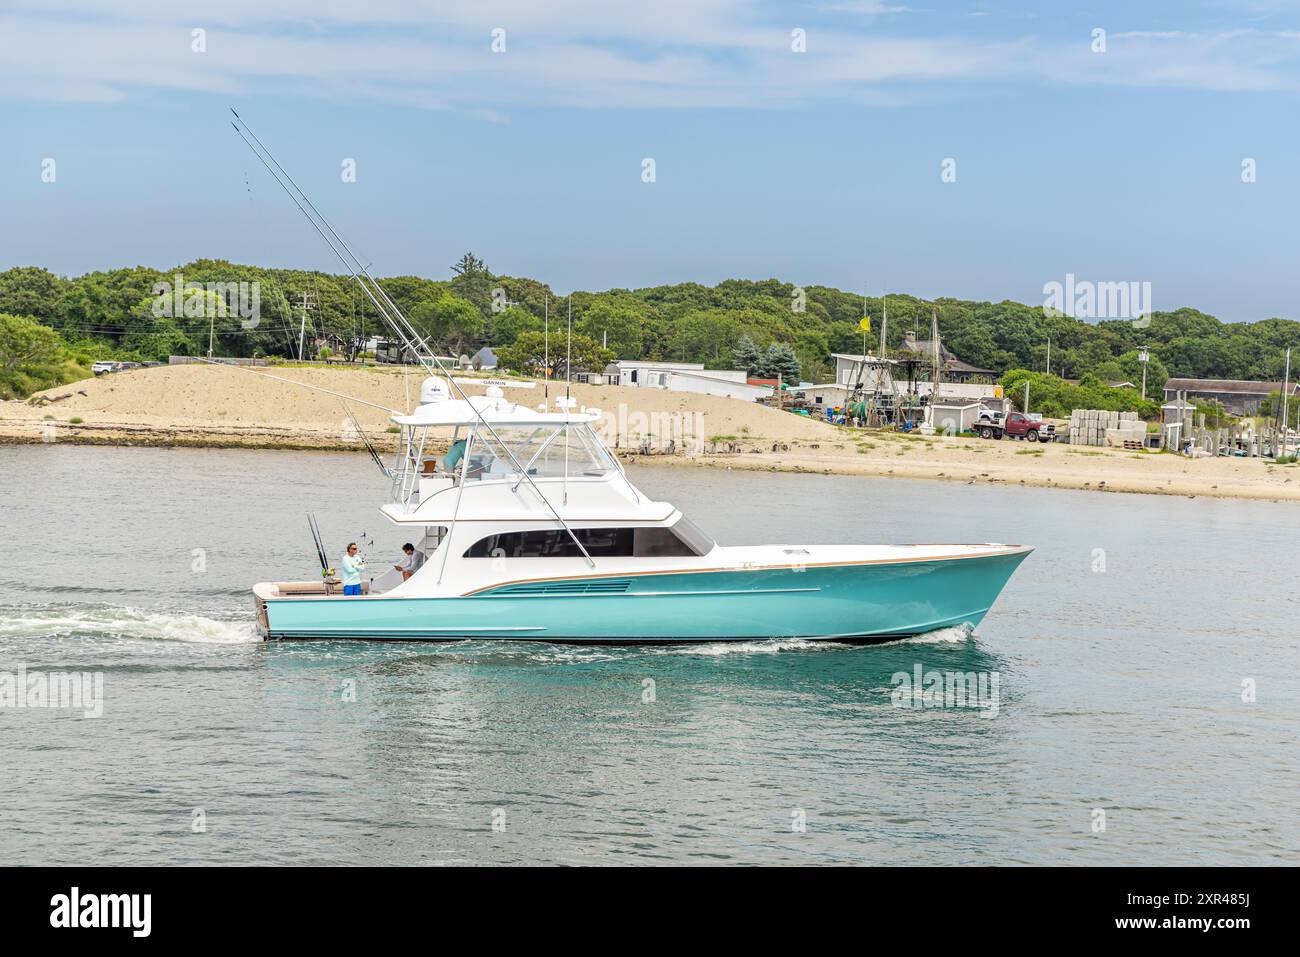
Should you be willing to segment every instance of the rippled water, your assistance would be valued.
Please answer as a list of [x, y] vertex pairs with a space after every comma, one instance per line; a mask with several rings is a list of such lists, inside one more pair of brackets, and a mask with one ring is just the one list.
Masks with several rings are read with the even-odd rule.
[[[373, 560], [395, 554], [403, 539], [375, 511], [387, 485], [361, 455], [39, 447], [0, 447], [0, 672], [70, 670], [103, 673], [104, 712], [0, 707], [0, 854], [13, 863], [685, 863], [1294, 863], [1300, 840], [1294, 812], [1300, 732], [1300, 611], [1294, 578], [1300, 511], [1289, 505], [834, 477], [636, 467], [632, 476], [648, 493], [674, 501], [724, 542], [999, 541], [1038, 544], [976, 635], [947, 632], [872, 648], [786, 641], [651, 649], [477, 642], [449, 644], [256, 643], [247, 586], [262, 579], [312, 575], [315, 560], [303, 512], [316, 510], [331, 553], [357, 538]], [[1001, 687], [996, 718], [968, 709], [895, 708], [891, 676], [921, 670], [998, 673]], [[1258, 700], [1241, 700], [1249, 678]]]

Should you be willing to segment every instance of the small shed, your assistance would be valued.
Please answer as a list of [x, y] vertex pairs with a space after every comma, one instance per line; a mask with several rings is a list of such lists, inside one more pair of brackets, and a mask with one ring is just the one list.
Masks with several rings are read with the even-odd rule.
[[981, 403], [977, 401], [957, 400], [939, 400], [929, 406], [929, 424], [937, 431], [948, 435], [971, 430], [978, 418]]
[[1165, 403], [1161, 407], [1161, 420], [1163, 424], [1189, 422], [1196, 410], [1192, 403], [1182, 398], [1178, 398]]

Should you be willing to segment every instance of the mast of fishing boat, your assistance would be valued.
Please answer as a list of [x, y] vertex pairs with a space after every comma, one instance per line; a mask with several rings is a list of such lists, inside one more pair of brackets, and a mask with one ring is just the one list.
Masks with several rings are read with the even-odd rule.
[[886, 356], [886, 350], [887, 342], [886, 338], [887, 328], [887, 292], [882, 294], [882, 316], [881, 329], [880, 352], [880, 357], [883, 361]]
[[868, 319], [868, 298], [864, 291], [863, 304], [863, 320], [860, 324], [863, 334], [863, 361], [865, 362], [867, 354], [867, 337], [869, 328], [869, 324], [866, 320]]

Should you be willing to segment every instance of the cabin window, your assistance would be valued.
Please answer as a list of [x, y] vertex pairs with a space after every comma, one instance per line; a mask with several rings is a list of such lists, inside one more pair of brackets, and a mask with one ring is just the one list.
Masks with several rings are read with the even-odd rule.
[[[655, 527], [589, 528], [574, 528], [573, 532], [592, 557], [638, 557], [689, 556], [699, 554], [689, 542], [676, 534], [674, 528]], [[466, 558], [488, 558], [500, 556], [510, 558], [581, 557], [582, 553], [565, 529], [543, 529], [500, 533], [483, 537], [465, 552]]]
[[566, 427], [550, 424], [538, 426], [497, 426], [493, 434], [477, 435], [475, 448], [483, 454], [482, 477], [490, 479], [506, 479], [521, 480], [520, 468], [533, 478], [588, 477], [602, 476], [618, 469], [609, 453], [585, 423]]

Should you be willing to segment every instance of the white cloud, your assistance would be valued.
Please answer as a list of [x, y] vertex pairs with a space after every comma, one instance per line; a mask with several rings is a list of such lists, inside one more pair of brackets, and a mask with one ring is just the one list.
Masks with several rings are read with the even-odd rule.
[[[790, 52], [790, 24], [751, 0], [659, 0], [652, 4], [624, 4], [593, 0], [487, 0], [474, 6], [455, 3], [418, 5], [390, 0], [231, 0], [219, 5], [191, 0], [123, 0], [106, 10], [87, 0], [10, 0], [11, 13], [0, 15], [0, 99], [110, 101], [157, 89], [236, 95], [275, 92], [375, 98], [468, 112], [501, 122], [515, 108], [538, 106], [653, 108], [780, 107], [815, 101], [905, 102], [936, 90], [974, 92], [987, 83], [1005, 81], [1247, 91], [1300, 90], [1300, 45], [1293, 34], [1246, 29], [1212, 33], [1136, 30], [1113, 33], [1105, 55], [1092, 54], [1086, 30], [1074, 44], [1032, 36], [996, 39], [969, 35], [886, 35], [878, 28], [808, 25], [808, 53]], [[208, 31], [207, 53], [190, 52], [190, 30], [199, 25]], [[489, 31], [498, 25], [507, 29], [507, 53], [492, 54]], [[851, 3], [857, 12], [882, 13], [904, 9], [891, 3]]]

